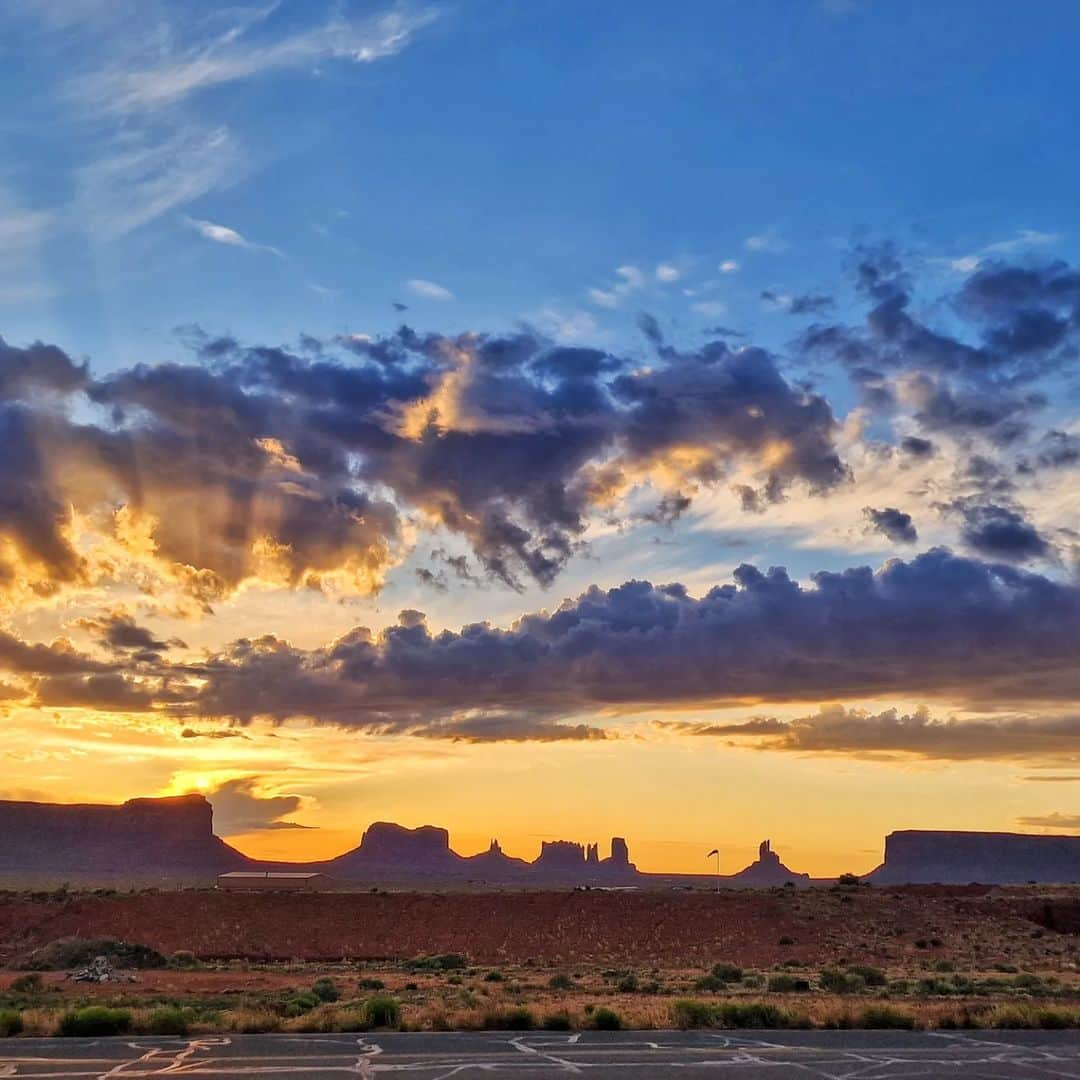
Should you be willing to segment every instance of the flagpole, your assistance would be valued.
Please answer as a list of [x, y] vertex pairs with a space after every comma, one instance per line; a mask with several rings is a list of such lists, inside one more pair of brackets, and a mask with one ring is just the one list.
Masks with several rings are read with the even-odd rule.
[[706, 859], [716, 855], [716, 892], [720, 893], [720, 856], [719, 849], [715, 848], [707, 854]]

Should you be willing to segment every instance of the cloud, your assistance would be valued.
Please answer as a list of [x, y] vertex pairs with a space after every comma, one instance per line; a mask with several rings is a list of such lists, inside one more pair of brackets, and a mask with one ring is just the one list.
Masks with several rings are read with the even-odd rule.
[[281, 258], [286, 257], [280, 250], [272, 246], [254, 243], [246, 239], [234, 229], [208, 221], [185, 217], [184, 222], [205, 238], [219, 244], [242, 248], [247, 250], [267, 252]]
[[282, 820], [299, 812], [304, 804], [301, 797], [293, 795], [263, 796], [259, 794], [260, 777], [242, 777], [227, 781], [207, 796], [213, 807], [215, 832], [223, 836], [231, 836], [255, 831], [315, 828]]
[[1052, 553], [1051, 546], [1035, 527], [1028, 522], [1018, 508], [990, 503], [962, 502], [957, 507], [963, 519], [962, 538], [972, 550], [985, 557], [1017, 562], [1046, 557]]
[[769, 717], [723, 725], [666, 721], [660, 727], [686, 736], [752, 738], [761, 750], [815, 754], [834, 754], [870, 758], [907, 757], [956, 761], [1013, 759], [1079, 759], [1080, 716], [1040, 718], [1022, 715], [970, 720], [935, 720], [925, 706], [905, 715], [894, 708], [877, 713], [830, 704], [809, 715], [787, 721]]
[[655, 276], [657, 280], [663, 283], [670, 283], [678, 280], [681, 275], [678, 268], [668, 263], [662, 263], [657, 265], [655, 272]]
[[157, 110], [213, 88], [281, 71], [310, 69], [321, 63], [346, 62], [366, 64], [398, 54], [410, 44], [417, 33], [436, 19], [436, 12], [431, 8], [414, 10], [398, 7], [366, 18], [354, 19], [338, 16], [316, 26], [273, 38], [256, 32], [272, 9], [265, 9], [254, 18], [239, 19], [216, 37], [180, 46], [154, 58], [150, 64], [111, 67], [74, 83], [73, 94], [92, 100], [101, 108], [124, 113]]
[[1080, 815], [1056, 812], [1043, 815], [1022, 816], [1017, 818], [1018, 824], [1027, 827], [1032, 827], [1073, 832], [1080, 832]]
[[244, 176], [246, 159], [239, 140], [227, 127], [186, 124], [162, 137], [155, 131], [134, 131], [115, 141], [111, 151], [77, 168], [75, 180], [77, 190], [73, 205], [65, 211], [77, 227], [110, 239], [125, 235], [209, 193], [231, 186]]
[[726, 274], [735, 273], [740, 269], [740, 265], [737, 260], [732, 259], [728, 259], [721, 262], [718, 267], [719, 271]]
[[[936, 549], [905, 562], [894, 558], [875, 573], [867, 567], [815, 574], [812, 587], [800, 586], [780, 568], [738, 567], [732, 584], [718, 585], [696, 600], [680, 585], [656, 586], [637, 580], [609, 590], [593, 588], [547, 613], [528, 614], [504, 631], [482, 623], [432, 634], [418, 612], [404, 612], [398, 624], [375, 636], [362, 627], [319, 649], [302, 651], [275, 637], [238, 641], [200, 666], [197, 691], [177, 711], [244, 722], [263, 716], [279, 722], [294, 716], [379, 733], [427, 733], [450, 738], [456, 724], [476, 715], [513, 714], [526, 730], [531, 718], [542, 726], [587, 712], [737, 704], [749, 698], [779, 702], [826, 696], [834, 700], [903, 693], [977, 702], [1071, 703], [1080, 689], [1074, 657], [1080, 641], [1080, 588], [1001, 565], [986, 564]], [[923, 710], [906, 718], [885, 712], [875, 719], [843, 710], [784, 729], [780, 748], [911, 752], [951, 757], [1073, 754], [1080, 728], [1077, 717], [1011, 717], [974, 722], [933, 721]]]
[[824, 314], [833, 306], [834, 302], [830, 296], [812, 293], [793, 295], [766, 290], [761, 293], [761, 299], [767, 304], [795, 316]]
[[743, 242], [744, 249], [754, 253], [779, 253], [787, 250], [787, 244], [776, 230], [770, 229], [764, 232], [746, 237]]
[[454, 294], [448, 289], [434, 282], [423, 279], [414, 278], [406, 281], [406, 288], [415, 295], [425, 299], [443, 302], [454, 300]]
[[918, 538], [917, 530], [913, 523], [911, 515], [892, 507], [887, 507], [880, 510], [868, 507], [863, 511], [874, 530], [896, 543], [915, 543]]

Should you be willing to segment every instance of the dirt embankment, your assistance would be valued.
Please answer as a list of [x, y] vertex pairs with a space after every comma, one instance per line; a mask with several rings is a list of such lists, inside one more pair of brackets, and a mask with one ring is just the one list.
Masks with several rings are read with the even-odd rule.
[[[710, 893], [615, 892], [262, 894], [248, 895], [201, 891], [155, 892], [102, 896], [75, 894], [55, 899], [10, 894], [0, 900], [0, 966], [11, 966], [34, 949], [59, 938], [109, 936], [147, 945], [167, 954], [186, 949], [200, 957], [275, 960], [399, 959], [434, 953], [461, 952], [482, 963], [561, 960], [694, 965], [722, 957], [747, 965], [770, 965], [792, 957], [817, 965], [847, 960], [883, 961], [930, 955], [939, 950], [978, 962], [986, 950], [1033, 951], [1045, 947], [1032, 937], [1034, 916], [1050, 899], [1016, 890], [914, 888], [889, 890], [865, 889], [845, 893], [826, 890]], [[1053, 901], [1080, 905], [1080, 889]]]

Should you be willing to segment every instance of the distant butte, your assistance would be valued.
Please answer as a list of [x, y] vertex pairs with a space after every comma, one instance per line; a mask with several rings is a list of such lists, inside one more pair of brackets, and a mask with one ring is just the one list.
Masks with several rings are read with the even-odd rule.
[[[140, 798], [115, 806], [0, 801], [0, 875], [189, 879], [238, 870], [317, 871], [345, 881], [416, 883], [463, 881], [496, 884], [620, 887], [718, 883], [730, 889], [827, 884], [833, 879], [815, 879], [786, 867], [767, 839], [760, 844], [757, 860], [736, 874], [724, 876], [641, 873], [631, 861], [625, 838], [612, 837], [609, 855], [601, 859], [599, 845], [547, 840], [533, 862], [507, 856], [494, 838], [485, 852], [465, 857], [451, 850], [448, 830], [430, 825], [412, 829], [388, 822], [375, 822], [363, 833], [359, 846], [333, 859], [315, 863], [279, 863], [251, 859], [213, 834], [213, 807], [201, 794], [170, 798]], [[1065, 883], [1080, 882], [1080, 837], [968, 832], [900, 831], [886, 837], [884, 862], [864, 879], [873, 884], [935, 883], [950, 884]]]

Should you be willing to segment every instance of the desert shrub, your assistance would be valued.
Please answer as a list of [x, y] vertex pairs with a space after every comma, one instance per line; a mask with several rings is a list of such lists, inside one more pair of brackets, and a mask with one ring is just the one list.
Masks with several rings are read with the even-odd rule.
[[799, 977], [789, 974], [778, 974], [769, 978], [767, 988], [771, 992], [781, 993], [794, 992], [807, 992], [811, 989], [809, 979]]
[[187, 950], [180, 950], [173, 953], [168, 962], [168, 967], [179, 970], [191, 970], [199, 968], [201, 965], [195, 954]]
[[280, 1018], [269, 1010], [261, 1009], [241, 1009], [232, 1014], [230, 1027], [233, 1031], [243, 1034], [263, 1034], [270, 1033], [280, 1030]]
[[554, 1013], [546, 1016], [542, 1023], [543, 1029], [549, 1031], [568, 1031], [572, 1030], [572, 1024], [569, 1016], [564, 1013]]
[[358, 989], [370, 991], [375, 990], [381, 990], [385, 988], [385, 984], [382, 980], [375, 978], [365, 977], [358, 980]]
[[11, 984], [10, 989], [13, 993], [20, 994], [36, 994], [41, 992], [44, 987], [42, 976], [36, 972], [18, 976]]
[[662, 986], [660, 982], [654, 979], [642, 984], [641, 991], [646, 994], [653, 995], [663, 992]]
[[1039, 976], [1032, 973], [1021, 973], [1016, 975], [1010, 980], [1013, 988], [1032, 991], [1042, 989], [1043, 983]]
[[719, 1026], [730, 1028], [778, 1029], [801, 1026], [803, 1022], [778, 1006], [765, 1002], [725, 1002], [717, 1007], [715, 1017]]
[[867, 965], [854, 964], [847, 967], [848, 974], [862, 977], [866, 987], [885, 987], [888, 981], [885, 972], [878, 968]]
[[461, 970], [468, 966], [467, 958], [460, 954], [449, 953], [417, 957], [406, 965], [416, 971], [442, 971]]
[[301, 991], [290, 995], [284, 1004], [283, 1015], [288, 1018], [296, 1018], [314, 1009], [320, 1002], [313, 992]]
[[718, 962], [711, 967], [710, 976], [723, 983], [729, 983], [738, 982], [743, 978], [744, 972], [742, 968], [734, 963], [726, 962]]
[[823, 969], [819, 974], [818, 982], [821, 989], [838, 994], [856, 993], [866, 988], [866, 981], [861, 975], [832, 969]]
[[621, 1018], [616, 1012], [608, 1008], [601, 1007], [596, 1009], [592, 1016], [592, 1023], [596, 1030], [611, 1031], [621, 1030], [622, 1025]]
[[994, 970], [1000, 973], [1009, 974], [1014, 974], [1018, 972], [1018, 968], [1015, 964], [1007, 963], [998, 963], [994, 965]]
[[51, 942], [32, 953], [22, 966], [31, 971], [64, 970], [88, 966], [97, 956], [105, 956], [114, 967], [143, 969], [162, 968], [167, 967], [167, 960], [163, 954], [147, 946], [109, 938], [92, 938], [68, 937]]
[[885, 1005], [876, 1004], [865, 1007], [859, 1015], [857, 1023], [859, 1027], [870, 1029], [914, 1030], [916, 1026], [916, 1019], [911, 1013]]
[[784, 935], [779, 938], [778, 943], [781, 946], [790, 946], [796, 944], [793, 938], [787, 935]]
[[415, 982], [411, 981], [404, 984], [404, 990], [409, 991], [415, 991], [419, 989], [419, 985]]
[[616, 985], [616, 990], [623, 993], [629, 993], [636, 992], [639, 988], [639, 983], [636, 975], [629, 973], [621, 978]]
[[574, 983], [570, 976], [564, 973], [558, 973], [549, 978], [548, 985], [550, 989], [560, 991], [570, 990], [574, 987]]
[[89, 1006], [66, 1012], [59, 1020], [59, 1034], [66, 1037], [93, 1037], [125, 1034], [130, 1030], [132, 1021], [131, 1013], [126, 1009], [101, 1006]]
[[727, 989], [728, 985], [725, 981], [721, 980], [710, 974], [703, 977], [695, 981], [694, 988], [699, 991], [714, 992], [720, 992]]
[[693, 1029], [707, 1027], [713, 1023], [715, 1015], [715, 1007], [705, 1002], [686, 999], [682, 999], [673, 1002], [671, 1012], [672, 1021], [675, 1027], [682, 1029]]
[[370, 998], [364, 1003], [364, 1017], [369, 1027], [376, 1028], [396, 1028], [401, 1026], [401, 1010], [399, 1002], [394, 998], [383, 995]]
[[338, 1012], [335, 1018], [333, 1030], [339, 1032], [359, 1032], [367, 1030], [368, 1025], [364, 1012], [354, 1009], [346, 1009]]
[[933, 963], [933, 970], [940, 973], [950, 973], [956, 970], [953, 963], [946, 959], [939, 959]]
[[502, 972], [498, 970], [492, 970], [485, 974], [484, 981], [489, 982], [503, 982], [505, 977]]
[[21, 1014], [17, 1011], [12, 1009], [0, 1009], [0, 1038], [12, 1037], [21, 1034], [24, 1026]]
[[147, 1018], [145, 1025], [146, 1031], [150, 1034], [168, 1036], [184, 1036], [188, 1034], [190, 1029], [190, 1015], [187, 1010], [174, 1006], [164, 1006], [153, 1009]]
[[483, 1028], [490, 1030], [502, 1030], [525, 1031], [531, 1030], [536, 1026], [534, 1015], [529, 1009], [522, 1007], [517, 1007], [512, 1009], [492, 1011], [486, 1014], [483, 1020]]
[[837, 879], [835, 888], [857, 888], [860, 884], [860, 878], [856, 875], [852, 873], [842, 873]]
[[326, 977], [321, 977], [314, 982], [311, 988], [311, 992], [319, 1001], [326, 1002], [334, 1002], [340, 999], [341, 993], [337, 984], [332, 978]]

